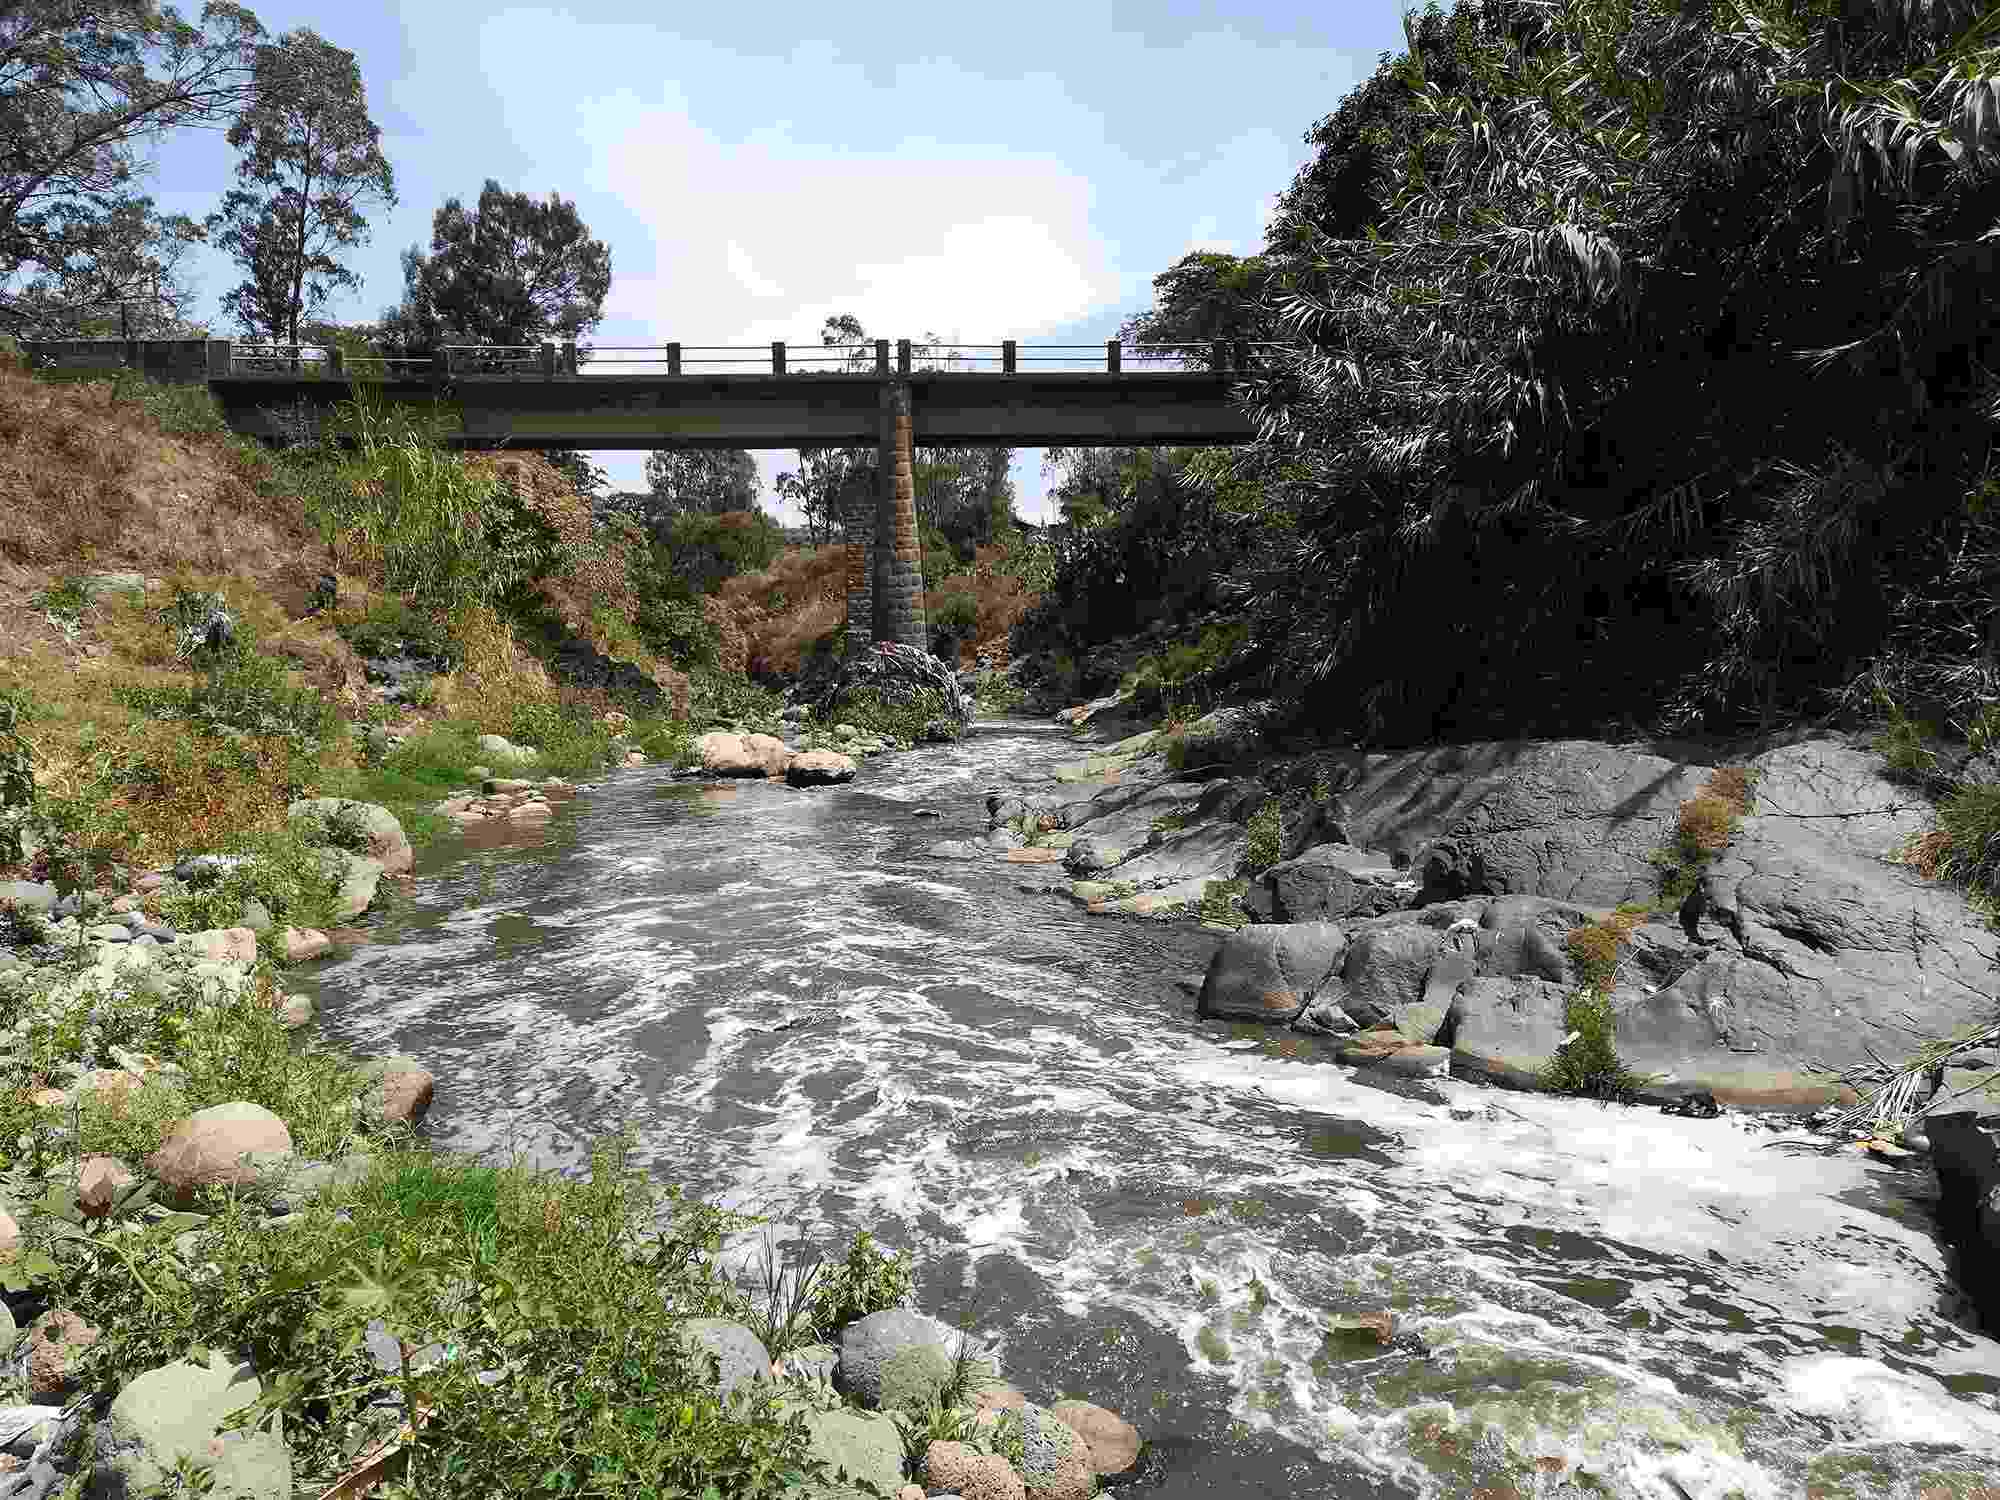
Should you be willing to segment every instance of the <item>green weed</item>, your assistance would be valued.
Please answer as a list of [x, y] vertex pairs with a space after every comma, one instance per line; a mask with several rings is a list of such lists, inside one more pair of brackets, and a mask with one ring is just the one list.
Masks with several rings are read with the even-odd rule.
[[1279, 800], [1274, 797], [1266, 800], [1248, 822], [1249, 839], [1244, 858], [1245, 867], [1253, 874], [1260, 873], [1282, 859], [1283, 835], [1282, 812]]
[[1565, 1008], [1565, 1026], [1576, 1039], [1562, 1044], [1542, 1070], [1541, 1083], [1549, 1091], [1610, 1100], [1627, 1098], [1641, 1080], [1619, 1058], [1614, 1045], [1615, 1015], [1607, 994], [1586, 986], [1570, 997]]

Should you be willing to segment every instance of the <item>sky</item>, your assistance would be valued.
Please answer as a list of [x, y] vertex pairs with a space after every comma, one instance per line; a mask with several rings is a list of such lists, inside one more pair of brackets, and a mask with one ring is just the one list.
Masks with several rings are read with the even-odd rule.
[[[336, 321], [371, 320], [401, 298], [400, 252], [429, 242], [433, 213], [451, 196], [472, 206], [488, 176], [510, 191], [562, 195], [611, 251], [612, 283], [596, 343], [817, 346], [825, 317], [852, 312], [871, 337], [1099, 344], [1152, 302], [1151, 279], [1192, 249], [1256, 254], [1275, 198], [1310, 156], [1302, 136], [1402, 43], [1402, 0], [1237, 0], [1064, 0], [987, 6], [674, 3], [577, 0], [561, 8], [479, 6], [451, 0], [325, 5], [249, 0], [270, 34], [306, 27], [354, 54], [399, 192], [397, 206], [369, 210], [370, 239], [344, 259], [362, 285], [326, 307]], [[231, 183], [236, 157], [219, 131], [180, 131], [159, 144], [147, 188], [162, 211], [205, 218]], [[230, 335], [219, 300], [242, 276], [223, 254], [203, 248], [188, 258], [199, 315]], [[1041, 449], [1017, 449], [1012, 470], [1019, 514], [1048, 518]], [[593, 454], [615, 489], [643, 489], [643, 451]], [[771, 486], [796, 454], [757, 450], [766, 508], [794, 523]]]

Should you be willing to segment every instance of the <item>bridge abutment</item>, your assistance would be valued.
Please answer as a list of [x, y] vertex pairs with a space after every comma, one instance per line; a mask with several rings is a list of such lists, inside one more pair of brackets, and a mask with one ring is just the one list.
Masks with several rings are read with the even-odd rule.
[[[884, 382], [881, 392], [881, 428], [872, 565], [871, 617], [867, 628], [871, 641], [895, 641], [923, 650], [928, 647], [922, 590], [921, 547], [914, 503], [911, 400], [909, 384], [901, 381]], [[859, 622], [850, 617], [850, 641]]]

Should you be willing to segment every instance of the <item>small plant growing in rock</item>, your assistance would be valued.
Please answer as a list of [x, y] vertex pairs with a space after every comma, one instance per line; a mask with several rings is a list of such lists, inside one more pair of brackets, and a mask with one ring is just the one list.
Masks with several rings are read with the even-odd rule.
[[1195, 914], [1201, 921], [1236, 927], [1243, 925], [1249, 919], [1240, 904], [1242, 896], [1247, 892], [1248, 882], [1240, 878], [1226, 881], [1210, 881], [1204, 887], [1202, 897], [1195, 907]]
[[1608, 1100], [1625, 1099], [1641, 1081], [1618, 1057], [1614, 1043], [1615, 1016], [1608, 997], [1600, 990], [1586, 985], [1570, 998], [1565, 1009], [1565, 1024], [1570, 1033], [1541, 1072], [1544, 1087], [1554, 1092]]
[[1277, 798], [1268, 798], [1250, 819], [1248, 826], [1249, 840], [1244, 859], [1246, 867], [1254, 874], [1260, 873], [1281, 859], [1283, 834], [1281, 806]]

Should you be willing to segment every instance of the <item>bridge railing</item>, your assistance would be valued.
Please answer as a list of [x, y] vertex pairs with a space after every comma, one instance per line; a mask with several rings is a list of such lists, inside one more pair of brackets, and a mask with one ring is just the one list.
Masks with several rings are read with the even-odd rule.
[[[1049, 343], [922, 343], [904, 340], [835, 345], [696, 346], [677, 343], [594, 345], [446, 345], [433, 356], [342, 356], [338, 349], [316, 345], [216, 340], [208, 342], [208, 377], [343, 378], [351, 374], [397, 379], [456, 377], [524, 379], [622, 374], [656, 376], [753, 374], [886, 376], [905, 375], [1084, 373], [1134, 374], [1203, 372], [1238, 373], [1268, 366], [1286, 344], [1264, 341]], [[82, 368], [137, 363], [144, 342], [106, 341], [28, 346], [45, 365]], [[198, 369], [201, 346], [189, 344]]]

